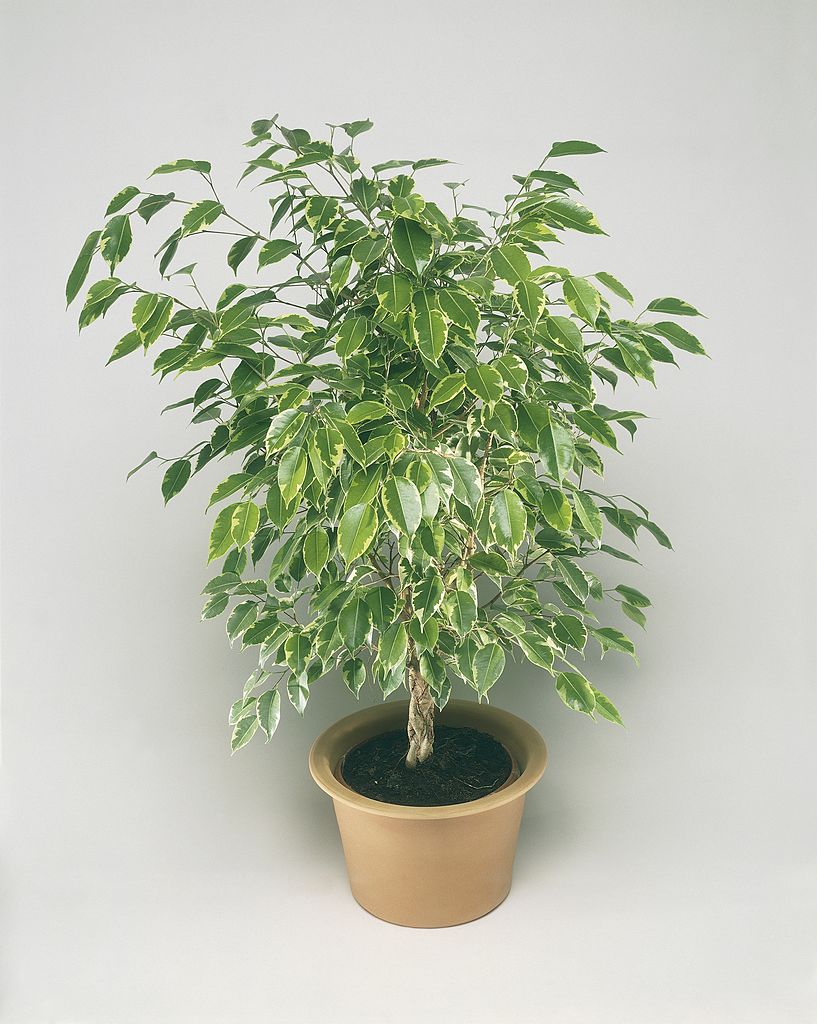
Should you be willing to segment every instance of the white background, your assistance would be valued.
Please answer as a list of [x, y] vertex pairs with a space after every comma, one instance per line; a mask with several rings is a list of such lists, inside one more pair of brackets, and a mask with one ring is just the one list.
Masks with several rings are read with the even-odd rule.
[[[814, 583], [814, 9], [809, 2], [462, 3], [35, 2], [4, 3], [2, 546], [5, 885], [2, 1019], [10, 1024], [176, 1024], [180, 1022], [535, 1022], [629, 1024], [806, 1024], [817, 1016], [817, 830], [815, 823]], [[681, 356], [682, 372], [664, 367], [658, 383], [616, 396], [652, 414], [623, 458], [610, 457], [608, 486], [640, 497], [675, 540], [674, 553], [643, 542], [644, 566], [612, 570], [654, 597], [639, 670], [613, 653], [594, 675], [624, 713], [626, 731], [567, 712], [544, 674], [512, 667], [493, 699], [534, 722], [549, 743], [551, 764], [526, 809], [512, 896], [497, 912], [470, 926], [428, 933], [394, 928], [365, 915], [348, 895], [331, 807], [307, 776], [306, 751], [319, 731], [355, 704], [337, 679], [316, 686], [304, 721], [288, 707], [276, 739], [228, 758], [226, 713], [252, 663], [226, 646], [221, 620], [198, 624], [209, 521], [202, 515], [218, 466], [162, 510], [158, 475], [146, 470], [126, 487], [123, 474], [153, 447], [173, 455], [188, 446], [184, 413], [158, 414], [184, 390], [152, 379], [138, 356], [103, 368], [122, 325], [114, 315], [79, 338], [61, 297], [66, 271], [113, 193], [167, 159], [209, 158], [226, 193], [238, 175], [249, 121], [279, 111], [290, 126], [372, 117], [377, 129], [359, 141], [364, 158], [448, 156], [462, 166], [427, 174], [431, 193], [450, 177], [469, 177], [472, 202], [497, 205], [515, 173], [533, 168], [554, 139], [593, 139], [609, 153], [564, 162], [612, 238], [584, 240], [569, 251], [578, 272], [613, 271], [645, 302], [657, 295], [683, 295], [709, 315], [698, 324], [712, 361]], [[266, 202], [246, 194], [242, 209]]]

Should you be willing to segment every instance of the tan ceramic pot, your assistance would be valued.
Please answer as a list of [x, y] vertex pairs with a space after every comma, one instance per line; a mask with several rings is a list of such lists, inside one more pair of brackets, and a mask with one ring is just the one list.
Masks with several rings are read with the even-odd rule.
[[333, 799], [352, 892], [359, 904], [378, 918], [397, 924], [415, 927], [445, 927], [477, 919], [501, 904], [510, 890], [514, 857], [526, 793], [542, 777], [547, 757], [544, 740], [531, 725], [505, 710], [469, 701], [451, 700], [439, 717], [443, 724], [474, 727], [492, 735], [504, 745], [513, 758], [516, 770], [503, 788], [487, 796], [468, 803], [434, 807], [412, 807], [379, 802], [357, 794], [341, 781], [339, 768], [345, 754], [362, 741], [383, 732], [405, 726], [408, 702], [386, 703], [360, 711], [337, 722], [318, 737], [310, 752], [309, 763], [314, 782]]

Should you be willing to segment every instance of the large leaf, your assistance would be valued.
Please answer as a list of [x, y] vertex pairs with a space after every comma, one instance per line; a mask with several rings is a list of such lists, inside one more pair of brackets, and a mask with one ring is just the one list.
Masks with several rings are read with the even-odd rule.
[[680, 349], [695, 354], [706, 355], [704, 348], [696, 337], [679, 325], [672, 322], [659, 322], [646, 327], [649, 332], [658, 334], [667, 339], [671, 344]]
[[279, 463], [277, 474], [277, 480], [284, 502], [288, 504], [293, 501], [298, 494], [305, 478], [307, 466], [307, 455], [305, 450], [301, 448], [290, 448], [283, 454]]
[[596, 288], [585, 278], [569, 277], [563, 283], [563, 292], [565, 300], [574, 313], [587, 323], [594, 326], [601, 308], [601, 298]]
[[469, 390], [487, 404], [493, 403], [499, 400], [504, 392], [504, 385], [502, 377], [498, 370], [491, 366], [482, 363], [478, 363], [467, 370], [465, 376], [466, 384]]
[[581, 673], [572, 671], [568, 672], [560, 672], [556, 678], [556, 690], [563, 701], [570, 709], [591, 715], [595, 707], [595, 699], [593, 689], [589, 682]]
[[366, 601], [360, 597], [354, 597], [343, 606], [338, 617], [338, 630], [345, 646], [350, 653], [354, 653], [364, 644], [371, 628], [371, 611]]
[[444, 600], [443, 609], [448, 619], [460, 637], [465, 636], [471, 629], [477, 618], [477, 608], [475, 600], [470, 593], [465, 591], [455, 590]]
[[215, 520], [210, 534], [208, 563], [224, 555], [233, 547], [232, 528], [232, 517], [237, 504], [227, 505], [220, 511]]
[[425, 573], [423, 577], [415, 586], [413, 592], [413, 606], [419, 620], [422, 625], [435, 614], [442, 602], [445, 588], [441, 576], [435, 568]]
[[412, 306], [412, 325], [415, 344], [422, 355], [430, 362], [436, 365], [445, 348], [447, 336], [447, 326], [445, 318], [436, 305], [429, 292], [419, 290], [414, 296]]
[[529, 631], [516, 638], [517, 642], [528, 660], [539, 667], [548, 671], [552, 670], [554, 659], [554, 652], [541, 635], [533, 631]]
[[582, 620], [574, 615], [557, 615], [553, 621], [553, 633], [556, 639], [566, 647], [570, 647], [580, 652], [584, 650], [587, 640], [587, 630]]
[[87, 237], [82, 247], [75, 263], [69, 275], [66, 287], [66, 301], [69, 306], [78, 293], [87, 277], [89, 269], [93, 256], [96, 251], [101, 235], [101, 231], [93, 231]]
[[186, 212], [182, 220], [182, 235], [188, 235], [202, 230], [215, 221], [224, 212], [222, 204], [214, 200], [203, 200], [192, 204]]
[[541, 287], [534, 282], [526, 280], [521, 280], [514, 286], [513, 295], [516, 304], [530, 323], [536, 324], [543, 312], [545, 299], [544, 293]]
[[574, 445], [572, 433], [562, 422], [549, 412], [547, 421], [539, 433], [538, 438], [539, 453], [547, 473], [555, 480], [560, 483], [572, 467], [574, 456]]
[[341, 518], [338, 529], [338, 548], [343, 559], [347, 565], [355, 559], [363, 555], [372, 544], [377, 530], [377, 517], [373, 508], [367, 504], [357, 504], [348, 509]]
[[635, 300], [627, 288], [611, 274], [603, 271], [595, 274], [595, 278], [609, 289], [612, 293], [628, 302], [631, 306]]
[[479, 308], [473, 300], [465, 293], [457, 289], [443, 289], [437, 293], [438, 301], [441, 309], [451, 322], [475, 334], [480, 322], [480, 313]]
[[384, 485], [381, 494], [381, 499], [386, 516], [398, 532], [408, 535], [413, 535], [419, 526], [422, 518], [422, 508], [420, 495], [415, 484], [411, 481], [402, 477], [390, 477]]
[[476, 466], [467, 459], [460, 457], [454, 457], [448, 460], [453, 484], [453, 493], [456, 499], [475, 511], [483, 494], [482, 482]]
[[381, 637], [378, 647], [378, 660], [386, 671], [404, 663], [407, 651], [407, 634], [405, 624], [401, 621], [397, 621], [388, 627]]
[[302, 557], [307, 568], [317, 577], [321, 572], [328, 561], [330, 546], [327, 532], [322, 527], [317, 527], [307, 534], [304, 540]]
[[259, 725], [269, 742], [276, 729], [280, 718], [280, 695], [277, 688], [265, 692], [258, 699], [256, 705], [256, 713]]
[[543, 215], [549, 222], [559, 227], [573, 229], [583, 233], [600, 234], [605, 234], [593, 213], [582, 205], [570, 199], [564, 198], [555, 198], [550, 200], [542, 207]]
[[573, 494], [575, 509], [580, 522], [586, 531], [597, 540], [601, 539], [603, 531], [603, 525], [598, 507], [592, 498], [584, 492], [576, 490]]
[[481, 697], [485, 695], [503, 673], [505, 665], [505, 655], [498, 643], [490, 643], [477, 651], [473, 659], [473, 678], [477, 691]]
[[251, 740], [259, 725], [258, 718], [254, 715], [245, 717], [239, 720], [234, 728], [231, 740], [231, 750], [233, 754], [244, 746]]
[[517, 244], [506, 244], [494, 250], [491, 254], [491, 263], [497, 276], [501, 278], [511, 285], [515, 285], [529, 277], [531, 273], [530, 263], [525, 253]]
[[451, 400], [461, 393], [465, 386], [465, 376], [461, 373], [452, 373], [443, 378], [435, 387], [430, 396], [427, 407], [430, 410]]
[[497, 541], [510, 552], [514, 553], [521, 544], [525, 535], [527, 523], [527, 515], [523, 504], [518, 494], [510, 488], [505, 488], [494, 495], [491, 503], [489, 515], [491, 528]]
[[416, 221], [400, 217], [395, 220], [392, 232], [392, 245], [398, 261], [409, 271], [416, 276], [420, 276], [429, 264], [433, 254], [433, 239]]
[[381, 307], [395, 317], [408, 308], [412, 298], [412, 285], [408, 278], [399, 274], [388, 274], [379, 276], [375, 284], [375, 289]]
[[556, 530], [565, 533], [569, 532], [572, 522], [572, 509], [564, 494], [557, 488], [545, 487], [542, 492], [538, 503], [547, 523]]

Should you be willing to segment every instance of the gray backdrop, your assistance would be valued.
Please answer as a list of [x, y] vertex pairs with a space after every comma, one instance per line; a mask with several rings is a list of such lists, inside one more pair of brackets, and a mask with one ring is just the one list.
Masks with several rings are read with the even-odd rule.
[[[4, 3], [3, 419], [2, 426], [5, 851], [3, 1021], [108, 1024], [251, 1021], [466, 1021], [746, 1024], [813, 1021], [817, 1013], [814, 704], [809, 678], [814, 627], [813, 336], [814, 5], [803, 2], [435, 3], [28, 2]], [[201, 514], [218, 467], [162, 510], [158, 476], [147, 470], [125, 488], [124, 473], [152, 448], [173, 453], [185, 447], [184, 414], [158, 414], [184, 391], [152, 380], [139, 357], [103, 368], [122, 321], [113, 316], [79, 338], [61, 299], [65, 273], [112, 194], [166, 159], [209, 157], [225, 190], [238, 176], [249, 121], [279, 110], [295, 126], [372, 116], [377, 130], [360, 141], [365, 157], [449, 156], [462, 166], [426, 175], [432, 193], [450, 176], [469, 177], [472, 201], [495, 205], [513, 174], [534, 167], [553, 139], [597, 140], [609, 154], [566, 161], [612, 238], [581, 240], [568, 251], [580, 271], [612, 270], [645, 301], [662, 293], [686, 296], [710, 316], [697, 325], [713, 357], [660, 372], [660, 388], [624, 389], [618, 399], [651, 413], [636, 445], [610, 461], [609, 487], [640, 496], [676, 541], [674, 554], [644, 542], [645, 565], [615, 572], [655, 598], [638, 670], [613, 653], [595, 676], [623, 710], [626, 731], [566, 712], [545, 675], [512, 668], [494, 699], [537, 724], [550, 746], [551, 766], [527, 805], [512, 896], [496, 913], [470, 926], [428, 933], [390, 927], [360, 912], [348, 893], [330, 805], [307, 777], [306, 752], [316, 733], [355, 704], [336, 679], [316, 687], [304, 721], [288, 707], [276, 740], [228, 757], [226, 715], [251, 663], [226, 647], [222, 621], [198, 624], [209, 521]], [[422, 1016], [412, 1011], [414, 987], [423, 988]]]

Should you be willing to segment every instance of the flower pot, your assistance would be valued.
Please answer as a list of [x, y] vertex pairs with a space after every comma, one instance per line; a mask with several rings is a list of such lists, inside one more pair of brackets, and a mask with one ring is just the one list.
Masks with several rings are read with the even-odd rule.
[[405, 727], [408, 702], [386, 703], [357, 712], [337, 722], [319, 736], [309, 754], [310, 771], [317, 785], [332, 797], [344, 851], [351, 890], [359, 904], [375, 916], [391, 923], [415, 927], [445, 927], [477, 919], [501, 904], [510, 890], [513, 862], [526, 793], [543, 775], [547, 756], [543, 739], [531, 725], [507, 711], [488, 705], [452, 699], [438, 718], [447, 725], [471, 727], [491, 734], [506, 747], [516, 767], [508, 783], [494, 793], [471, 802], [435, 807], [404, 806], [371, 800], [350, 789], [339, 776], [343, 756], [357, 744], [379, 733]]

